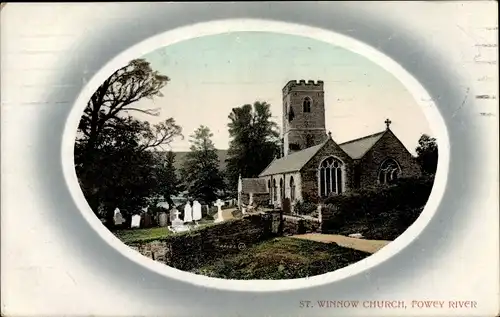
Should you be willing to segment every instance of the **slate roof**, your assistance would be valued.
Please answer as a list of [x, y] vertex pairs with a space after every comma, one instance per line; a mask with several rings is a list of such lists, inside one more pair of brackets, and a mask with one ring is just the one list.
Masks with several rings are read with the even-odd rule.
[[259, 176], [260, 177], [288, 172], [299, 171], [318, 151], [327, 141], [322, 143], [315, 146], [310, 147], [303, 150], [292, 153], [286, 156], [279, 159], [275, 159]]
[[267, 188], [266, 181], [265, 179], [253, 178], [243, 178], [241, 179], [242, 185], [242, 192], [245, 193], [266, 193], [268, 192]]
[[[295, 152], [285, 157], [279, 159], [275, 159], [259, 176], [260, 177], [288, 172], [293, 172], [298, 171], [320, 150], [329, 139], [327, 141], [312, 147], [307, 148], [301, 151]], [[348, 155], [354, 159], [358, 159], [364, 156], [365, 153], [383, 136], [386, 131], [381, 132], [356, 139], [339, 144], [339, 147]]]
[[362, 158], [367, 151], [372, 148], [379, 139], [383, 136], [386, 131], [381, 132], [377, 133], [356, 139], [352, 140], [339, 144], [339, 145], [351, 158], [356, 159]]

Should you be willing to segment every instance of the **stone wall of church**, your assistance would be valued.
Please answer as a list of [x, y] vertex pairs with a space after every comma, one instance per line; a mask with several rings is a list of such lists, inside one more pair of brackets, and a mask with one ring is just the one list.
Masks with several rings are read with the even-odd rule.
[[387, 158], [391, 158], [395, 160], [399, 163], [401, 170], [401, 177], [413, 177], [418, 176], [421, 174], [419, 165], [416, 160], [411, 154], [393, 133], [389, 131], [375, 144], [373, 148], [368, 151], [358, 162], [359, 166], [359, 183], [360, 187], [366, 187], [373, 186], [378, 184], [378, 176], [381, 165]]
[[[279, 174], [273, 175], [269, 177], [270, 190], [269, 195], [271, 202], [275, 207], [281, 207], [281, 203], [280, 194], [281, 190], [280, 188], [281, 180], [283, 180], [284, 193], [283, 191], [284, 198], [291, 198], [291, 178], [293, 177], [294, 182], [295, 186], [295, 201], [302, 200], [302, 196], [301, 187], [302, 185], [300, 172], [291, 172], [293, 173]], [[276, 189], [273, 188], [273, 184], [274, 180], [276, 183]], [[277, 193], [275, 196], [274, 194], [275, 189]], [[291, 203], [294, 204], [294, 202]]]
[[344, 165], [343, 174], [343, 192], [353, 189], [353, 179], [354, 169], [353, 160], [332, 140], [331, 140], [321, 148], [318, 152], [301, 170], [302, 190], [302, 197], [318, 197], [319, 192], [318, 187], [318, 168], [321, 162], [326, 158], [330, 156], [333, 156], [342, 161]]

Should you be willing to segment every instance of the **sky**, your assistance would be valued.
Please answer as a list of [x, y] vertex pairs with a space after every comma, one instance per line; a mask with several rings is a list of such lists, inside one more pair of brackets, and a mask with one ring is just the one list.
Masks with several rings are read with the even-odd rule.
[[391, 128], [413, 155], [419, 138], [423, 133], [431, 134], [427, 121], [421, 109], [408, 91], [394, 76], [364, 57], [332, 44], [300, 36], [263, 32], [235, 32], [195, 38], [160, 48], [142, 57], [149, 61], [153, 69], [172, 79], [162, 90], [164, 97], [140, 100], [137, 105], [142, 108], [160, 108], [160, 116], [156, 117], [133, 114], [139, 118], [153, 123], [173, 117], [183, 129], [184, 139], [176, 139], [169, 147], [175, 151], [189, 151], [189, 137], [199, 125], [209, 126], [214, 135], [212, 139], [218, 149], [228, 149], [229, 135], [227, 130], [228, 118], [232, 108], [259, 101], [265, 101], [270, 104], [274, 120], [282, 127], [282, 88], [289, 80], [324, 80], [326, 127], [336, 142], [340, 143], [384, 130], [386, 117], [392, 121]]

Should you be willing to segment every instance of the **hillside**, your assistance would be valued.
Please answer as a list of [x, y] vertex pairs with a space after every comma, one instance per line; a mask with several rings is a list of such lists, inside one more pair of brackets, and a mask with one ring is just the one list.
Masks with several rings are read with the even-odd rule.
[[[174, 152], [175, 154], [175, 161], [174, 165], [177, 171], [179, 172], [186, 158], [186, 155], [190, 152], [184, 151], [186, 152]], [[227, 151], [229, 150], [217, 150], [217, 152], [219, 160], [219, 167], [222, 172], [224, 170], [226, 166], [226, 162], [225, 161], [227, 157]]]

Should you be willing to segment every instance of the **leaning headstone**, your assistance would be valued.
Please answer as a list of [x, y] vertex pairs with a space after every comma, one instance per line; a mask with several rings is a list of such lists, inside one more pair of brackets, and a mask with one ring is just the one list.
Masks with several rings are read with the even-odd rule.
[[125, 221], [125, 220], [122, 215], [119, 209], [120, 208], [116, 208], [114, 212], [114, 224], [117, 226], [121, 226]]
[[217, 199], [216, 203], [213, 205], [216, 206], [218, 208], [217, 217], [214, 222], [216, 223], [224, 221], [222, 214], [222, 211], [221, 206], [225, 205], [223, 204], [225, 203], [220, 200], [221, 199]]
[[131, 223], [131, 228], [138, 228], [140, 227], [141, 217], [140, 215], [136, 214], [132, 216]]
[[193, 220], [196, 222], [202, 219], [202, 208], [201, 204], [197, 201], [195, 200], [193, 203], [193, 210], [192, 214], [193, 216]]
[[161, 212], [158, 216], [158, 223], [160, 227], [166, 227], [168, 225], [167, 218], [167, 214], [165, 212]]
[[189, 203], [190, 202], [187, 202], [184, 209], [184, 219], [183, 219], [185, 223], [189, 223], [193, 221], [192, 208]]

